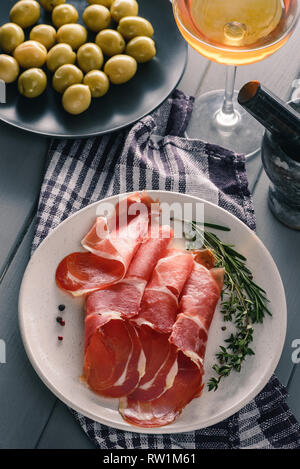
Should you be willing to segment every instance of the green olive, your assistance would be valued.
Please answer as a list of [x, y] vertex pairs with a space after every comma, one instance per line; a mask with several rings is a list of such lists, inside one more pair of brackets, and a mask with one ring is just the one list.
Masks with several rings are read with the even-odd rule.
[[134, 58], [139, 63], [144, 63], [150, 61], [156, 54], [155, 42], [150, 38], [146, 36], [137, 36], [129, 41], [126, 48], [126, 54]]
[[93, 70], [91, 71], [85, 75], [83, 83], [89, 87], [91, 94], [92, 98], [98, 98], [103, 96], [108, 92], [109, 88], [109, 80], [106, 74], [103, 72], [99, 70]]
[[43, 66], [46, 60], [47, 56], [47, 50], [44, 45], [36, 41], [29, 40], [19, 45], [14, 51], [14, 56], [17, 61], [21, 67], [26, 68], [31, 68], [36, 67], [38, 68]]
[[95, 4], [102, 5], [106, 7], [110, 8], [113, 2], [113, 0], [88, 0], [86, 1], [90, 4]]
[[66, 43], [70, 45], [76, 51], [80, 46], [86, 42], [87, 38], [87, 30], [83, 26], [79, 24], [75, 24], [71, 23], [72, 24], [66, 24], [60, 27], [57, 32], [57, 42], [62, 43]]
[[128, 16], [121, 19], [119, 23], [118, 30], [122, 35], [125, 39], [129, 40], [137, 36], [143, 36], [152, 37], [154, 33], [153, 27], [149, 21], [143, 18], [135, 16]]
[[110, 57], [115, 55], [120, 54], [124, 51], [125, 47], [125, 42], [123, 37], [118, 31], [110, 29], [106, 29], [99, 32], [96, 37], [96, 43], [102, 50], [105, 55]]
[[11, 22], [18, 24], [20, 27], [25, 28], [29, 27], [35, 24], [39, 20], [40, 16], [40, 6], [38, 2], [34, 0], [21, 0], [16, 3], [12, 8], [10, 12], [10, 18]]
[[76, 60], [76, 53], [74, 52], [69, 44], [57, 44], [48, 52], [47, 59], [47, 67], [51, 72], [55, 72], [60, 66], [67, 64], [74, 64]]
[[19, 25], [12, 23], [5, 23], [0, 29], [0, 47], [3, 52], [10, 53], [20, 44], [24, 41], [25, 37], [24, 33], [22, 29]]
[[110, 25], [111, 19], [111, 15], [108, 9], [101, 5], [90, 5], [84, 10], [83, 15], [83, 20], [88, 29], [94, 32], [98, 32], [106, 28]]
[[72, 85], [81, 83], [83, 79], [83, 73], [79, 68], [74, 65], [70, 64], [65, 64], [57, 69], [53, 77], [52, 83], [53, 87], [56, 91], [63, 94], [65, 90]]
[[40, 0], [40, 2], [42, 6], [45, 10], [50, 12], [51, 11], [58, 5], [64, 4], [66, 0]]
[[28, 98], [35, 98], [41, 95], [45, 91], [47, 84], [47, 78], [45, 73], [42, 69], [38, 68], [32, 68], [27, 70], [21, 74], [18, 80], [18, 89], [20, 94]]
[[108, 76], [110, 80], [113, 84], [121, 84], [125, 83], [131, 79], [135, 74], [137, 70], [137, 63], [134, 58], [124, 54], [116, 55], [110, 58], [105, 64], [104, 71]]
[[78, 64], [82, 71], [86, 73], [92, 70], [96, 70], [101, 68], [103, 64], [103, 54], [100, 48], [96, 44], [92, 43], [86, 43], [80, 47], [77, 53], [77, 58]]
[[114, 0], [112, 5], [111, 8], [111, 15], [113, 19], [117, 22], [119, 22], [121, 18], [128, 16], [136, 16], [138, 13], [138, 3], [134, 0]]
[[56, 30], [52, 26], [44, 24], [41, 24], [36, 26], [31, 30], [30, 35], [30, 40], [36, 41], [40, 43], [46, 47], [46, 49], [49, 49], [54, 46], [54, 45], [56, 41]]
[[12, 57], [8, 55], [4, 54], [0, 54], [0, 80], [2, 80], [6, 83], [11, 83], [17, 79], [19, 72], [19, 65], [17, 61]]
[[87, 85], [79, 84], [75, 84], [66, 89], [63, 95], [62, 101], [63, 107], [68, 113], [75, 115], [81, 114], [88, 109], [91, 103], [91, 93], [89, 88]]
[[52, 12], [52, 22], [56, 28], [60, 28], [62, 25], [72, 23], [76, 23], [78, 20], [79, 16], [78, 12], [74, 6], [70, 4], [63, 4], [55, 7]]

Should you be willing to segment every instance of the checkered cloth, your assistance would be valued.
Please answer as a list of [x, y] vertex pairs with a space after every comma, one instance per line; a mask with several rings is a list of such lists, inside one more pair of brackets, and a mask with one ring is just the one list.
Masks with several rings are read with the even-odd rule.
[[[195, 140], [184, 139], [184, 133], [192, 111], [193, 99], [176, 90], [171, 97], [157, 110], [130, 128], [119, 133], [85, 140], [54, 140], [51, 145], [45, 176], [41, 191], [33, 249], [61, 222], [71, 214], [91, 203], [115, 194], [144, 189], [159, 189], [186, 193], [206, 199], [230, 211], [251, 228], [255, 230], [255, 217], [246, 177], [244, 157], [219, 147]], [[97, 423], [73, 411], [80, 425], [98, 448], [107, 449], [120, 448], [171, 449], [182, 448], [186, 449], [275, 448], [300, 448], [300, 427], [286, 404], [287, 391], [273, 376], [262, 392], [242, 410], [226, 420], [209, 428], [184, 434], [162, 435], [139, 434], [117, 430]]]

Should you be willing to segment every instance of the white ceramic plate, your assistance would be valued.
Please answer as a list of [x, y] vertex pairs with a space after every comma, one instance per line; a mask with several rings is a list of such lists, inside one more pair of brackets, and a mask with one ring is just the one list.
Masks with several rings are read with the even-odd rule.
[[[231, 227], [231, 232], [217, 232], [223, 241], [233, 243], [239, 252], [247, 257], [249, 267], [253, 271], [255, 281], [265, 289], [271, 302], [270, 307], [273, 317], [266, 317], [263, 325], [256, 325], [253, 347], [256, 355], [248, 358], [240, 373], [234, 373], [223, 381], [217, 392], [208, 392], [206, 386], [201, 397], [192, 401], [172, 425], [155, 429], [141, 429], [125, 423], [118, 412], [118, 401], [99, 397], [78, 380], [82, 372], [84, 331], [83, 315], [83, 300], [75, 299], [56, 288], [55, 273], [58, 264], [63, 257], [71, 252], [81, 250], [80, 241], [94, 221], [97, 208], [103, 201], [91, 205], [71, 216], [52, 232], [36, 251], [28, 265], [22, 283], [19, 300], [19, 321], [24, 345], [29, 358], [38, 375], [53, 393], [66, 404], [95, 421], [123, 430], [152, 434], [186, 432], [206, 427], [217, 423], [237, 412], [261, 391], [273, 373], [281, 355], [286, 331], [286, 305], [283, 285], [276, 266], [271, 256], [257, 236], [240, 221], [221, 208], [191, 196], [161, 191], [154, 191], [148, 193], [162, 202], [194, 203], [202, 201], [205, 205], [205, 221]], [[215, 314], [209, 335], [205, 363], [206, 381], [213, 375], [212, 366], [215, 360], [214, 355], [229, 333], [229, 328], [225, 332], [220, 329], [224, 325], [219, 308]], [[58, 313], [57, 306], [62, 303], [67, 306], [63, 315], [67, 325], [63, 328], [54, 321]], [[57, 337], [63, 333], [64, 338], [63, 342], [58, 342]], [[112, 197], [104, 201], [117, 202], [117, 197]]]

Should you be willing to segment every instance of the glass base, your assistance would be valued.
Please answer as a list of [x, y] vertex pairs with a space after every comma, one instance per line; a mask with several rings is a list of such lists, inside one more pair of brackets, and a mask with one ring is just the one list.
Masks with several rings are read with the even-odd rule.
[[210, 92], [202, 95], [195, 100], [193, 112], [191, 119], [186, 131], [186, 137], [192, 139], [201, 139], [207, 142], [219, 145], [229, 149], [237, 153], [244, 153], [246, 157], [250, 157], [258, 153], [261, 148], [262, 139], [265, 128], [259, 123], [245, 110], [238, 104], [237, 99], [238, 91], [234, 93], [234, 101], [235, 114], [227, 116], [219, 112], [221, 111], [224, 99], [224, 90]]

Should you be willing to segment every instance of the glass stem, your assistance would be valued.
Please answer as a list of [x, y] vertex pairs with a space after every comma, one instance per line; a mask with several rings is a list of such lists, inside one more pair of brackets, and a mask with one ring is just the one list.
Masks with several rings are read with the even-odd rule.
[[236, 66], [226, 66], [226, 83], [224, 99], [222, 108], [218, 112], [216, 115], [216, 120], [220, 126], [228, 127], [236, 125], [239, 120], [239, 116], [238, 112], [234, 108], [233, 99], [235, 83], [237, 68]]

